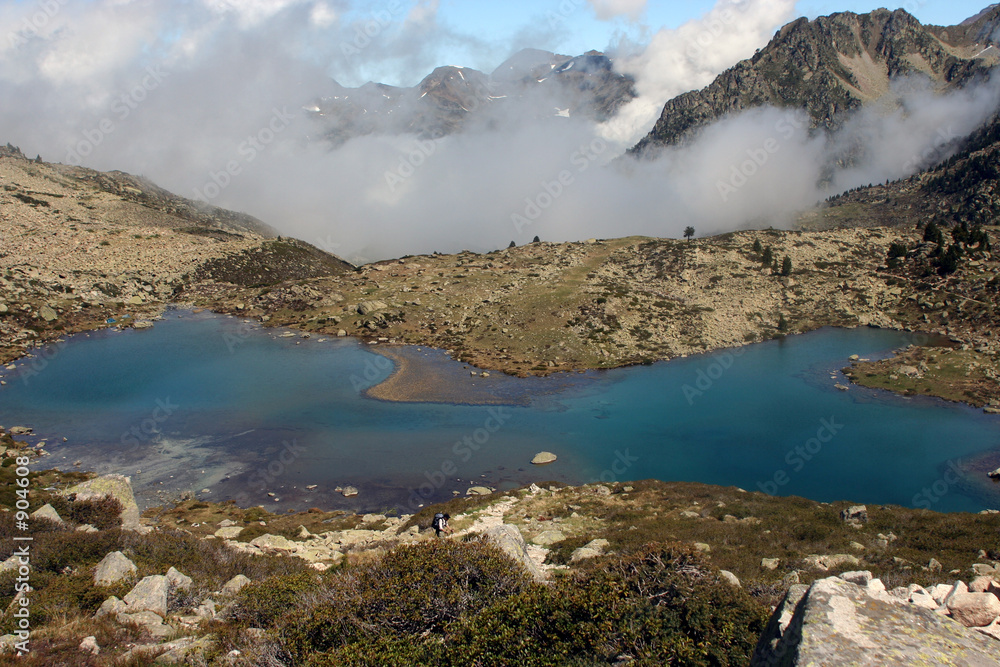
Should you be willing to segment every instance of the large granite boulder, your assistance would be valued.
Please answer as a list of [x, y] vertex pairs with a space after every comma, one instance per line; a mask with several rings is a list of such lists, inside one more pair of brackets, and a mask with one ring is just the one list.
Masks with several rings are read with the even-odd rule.
[[153, 612], [162, 617], [166, 617], [168, 602], [169, 582], [166, 576], [160, 575], [152, 575], [144, 578], [125, 596], [124, 601], [127, 606], [128, 613], [147, 611]]
[[108, 554], [99, 562], [95, 570], [94, 577], [94, 581], [96, 585], [105, 586], [110, 586], [136, 573], [137, 569], [134, 563], [120, 551], [116, 551]]
[[140, 512], [134, 496], [129, 477], [116, 474], [111, 474], [98, 477], [73, 486], [63, 491], [64, 495], [75, 495], [77, 500], [86, 500], [110, 496], [118, 500], [123, 508], [121, 516], [123, 529], [141, 531]]
[[814, 582], [811, 586], [800, 585], [792, 586], [785, 598], [775, 611], [757, 646], [751, 665], [772, 667], [802, 665], [851, 665], [857, 667], [880, 667], [888, 665], [965, 665], [969, 667], [998, 665], [996, 640], [974, 631], [932, 610], [913, 605], [883, 593], [832, 577]]
[[514, 560], [522, 565], [536, 581], [546, 581], [546, 575], [534, 561], [529, 556], [526, 543], [517, 526], [509, 524], [502, 524], [487, 530], [484, 534], [487, 539], [503, 551]]

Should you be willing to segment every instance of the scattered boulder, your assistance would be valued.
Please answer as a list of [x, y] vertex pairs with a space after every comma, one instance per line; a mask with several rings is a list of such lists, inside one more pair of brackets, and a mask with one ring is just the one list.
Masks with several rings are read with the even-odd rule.
[[108, 554], [100, 561], [96, 567], [94, 574], [94, 581], [96, 585], [103, 586], [110, 586], [129, 577], [137, 572], [135, 564], [120, 551], [116, 551]]
[[98, 655], [100, 652], [100, 648], [97, 643], [95, 636], [88, 636], [83, 639], [79, 645], [80, 652], [88, 653], [92, 655]]
[[144, 578], [125, 596], [124, 601], [130, 614], [139, 611], [150, 611], [155, 613], [164, 618], [167, 613], [167, 601], [169, 586], [168, 577], [161, 575], [152, 575]]
[[214, 534], [217, 537], [221, 539], [234, 539], [245, 529], [240, 526], [227, 526], [218, 529]]
[[160, 655], [154, 660], [154, 664], [161, 665], [192, 665], [205, 664], [205, 654], [211, 651], [214, 647], [216, 642], [213, 636], [209, 635], [197, 639], [190, 637], [185, 637], [161, 646], [169, 646], [168, 650]]
[[368, 301], [364, 301], [358, 304], [357, 311], [360, 315], [367, 315], [370, 313], [387, 309], [388, 305], [382, 301], [376, 300], [370, 300]]
[[264, 534], [250, 541], [250, 544], [266, 552], [279, 552], [283, 551], [288, 552], [297, 550], [297, 543], [294, 542], [282, 536], [269, 534]]
[[58, 316], [55, 310], [47, 305], [43, 305], [39, 310], [39, 316], [47, 322], [51, 322], [56, 320]]
[[927, 565], [927, 569], [931, 572], [941, 572], [943, 568], [942, 564], [935, 558], [931, 558]]
[[806, 565], [815, 570], [825, 571], [845, 565], [858, 566], [860, 562], [857, 557], [849, 554], [837, 554], [833, 555], [811, 555], [807, 556], [803, 559]]
[[345, 497], [352, 497], [357, 496], [359, 492], [358, 489], [352, 486], [347, 486], [342, 489], [341, 493]]
[[604, 551], [609, 545], [608, 539], [599, 538], [589, 542], [585, 545], [574, 550], [570, 559], [571, 563], [603, 555]]
[[234, 596], [245, 586], [252, 582], [249, 578], [242, 574], [238, 574], [228, 581], [223, 587], [221, 592], [225, 595]]
[[130, 478], [116, 474], [100, 476], [73, 486], [63, 491], [63, 495], [75, 495], [77, 500], [89, 500], [109, 496], [118, 500], [123, 508], [121, 516], [123, 529], [139, 531], [143, 529], [140, 523], [140, 514], [131, 485]]
[[775, 570], [779, 565], [781, 559], [775, 558], [762, 558], [761, 563], [761, 567], [768, 570]]
[[981, 593], [959, 593], [952, 596], [947, 606], [952, 617], [967, 627], [982, 627], [990, 625], [1000, 616], [1000, 600], [992, 593], [979, 592]]
[[548, 546], [562, 541], [566, 539], [566, 537], [560, 530], [546, 530], [534, 537], [531, 541], [535, 544], [543, 546]]
[[860, 524], [867, 523], [869, 519], [868, 517], [867, 508], [865, 505], [855, 505], [841, 511], [840, 518], [847, 523], [852, 524]]
[[165, 575], [168, 581], [170, 591], [186, 591], [190, 589], [193, 582], [192, 578], [185, 575], [173, 567], [170, 567]]
[[873, 579], [873, 574], [869, 571], [848, 571], [840, 574], [839, 577], [845, 581], [855, 584], [859, 586], [866, 587]]
[[467, 496], [478, 495], [490, 495], [493, 491], [487, 487], [481, 486], [475, 486], [467, 489], [466, 494]]
[[851, 665], [855, 667], [881, 667], [886, 665], [939, 664], [996, 665], [996, 641], [970, 630], [930, 609], [892, 602], [882, 593], [875, 593], [836, 577], [815, 581], [811, 586], [797, 585], [792, 587], [774, 612], [758, 644], [751, 662], [752, 667], [782, 665]]
[[45, 519], [60, 524], [64, 523], [64, 522], [55, 509], [53, 508], [51, 504], [45, 504], [45, 505], [31, 513], [31, 517], [37, 519]]
[[526, 544], [517, 526], [509, 524], [502, 524], [487, 530], [484, 536], [514, 560], [522, 565], [535, 580], [540, 582], [546, 580], [546, 575], [531, 558], [528, 553]]
[[105, 600], [95, 614], [95, 617], [101, 617], [107, 615], [111, 615], [116, 616], [127, 611], [127, 607], [125, 603], [114, 595]]
[[722, 579], [728, 583], [738, 588], [742, 588], [741, 583], [737, 577], [733, 573], [726, 570], [720, 570], [719, 574]]
[[544, 451], [536, 454], [531, 461], [532, 464], [537, 465], [543, 465], [551, 463], [557, 460], [557, 456], [550, 452]]
[[989, 576], [978, 576], [971, 581], [968, 585], [968, 592], [991, 592], [996, 593], [1000, 592], [1000, 588], [994, 578]]

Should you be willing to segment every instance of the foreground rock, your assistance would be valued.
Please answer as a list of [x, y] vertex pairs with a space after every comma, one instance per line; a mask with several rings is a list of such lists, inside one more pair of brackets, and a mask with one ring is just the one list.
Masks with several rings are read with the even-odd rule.
[[112, 497], [120, 502], [123, 509], [121, 515], [123, 529], [139, 531], [144, 529], [140, 522], [140, 512], [133, 493], [130, 478], [123, 475], [111, 474], [98, 477], [73, 486], [63, 492], [65, 496], [75, 495], [77, 500], [86, 500], [104, 497]]
[[880, 667], [887, 665], [946, 665], [997, 666], [997, 641], [971, 630], [933, 610], [899, 601], [871, 586], [864, 588], [838, 578], [817, 580], [812, 586], [794, 585], [776, 610], [755, 651], [751, 666], [808, 665], [843, 665]]
[[509, 524], [501, 524], [490, 529], [484, 533], [485, 537], [516, 561], [521, 564], [536, 581], [545, 581], [547, 576], [530, 557], [523, 537], [520, 531], [516, 526]]

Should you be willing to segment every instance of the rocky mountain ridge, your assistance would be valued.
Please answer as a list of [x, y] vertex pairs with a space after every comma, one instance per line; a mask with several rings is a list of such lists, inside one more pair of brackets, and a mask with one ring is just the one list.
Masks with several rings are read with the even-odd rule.
[[807, 111], [812, 129], [833, 131], [845, 121], [850, 112], [883, 99], [890, 91], [890, 80], [901, 76], [918, 75], [928, 78], [939, 91], [961, 87], [985, 77], [1000, 60], [996, 32], [1000, 18], [1000, 7], [993, 6], [967, 23], [949, 28], [924, 26], [905, 10], [877, 10], [867, 14], [837, 13], [810, 21], [803, 17], [784, 26], [762, 50], [719, 75], [708, 87], [681, 95], [667, 102], [652, 131], [629, 152], [637, 156], [654, 156], [661, 147], [688, 143], [703, 127], [730, 114], [764, 106]]
[[573, 58], [539, 50], [524, 49], [511, 57], [489, 74], [470, 68], [450, 66], [439, 67], [413, 87], [398, 87], [370, 82], [358, 88], [347, 88], [335, 83], [336, 93], [317, 100], [306, 109], [322, 129], [323, 137], [337, 145], [356, 136], [409, 133], [436, 138], [481, 124], [494, 124], [505, 119], [547, 119], [583, 117], [604, 121], [636, 95], [633, 79], [614, 72], [611, 60], [596, 50]]

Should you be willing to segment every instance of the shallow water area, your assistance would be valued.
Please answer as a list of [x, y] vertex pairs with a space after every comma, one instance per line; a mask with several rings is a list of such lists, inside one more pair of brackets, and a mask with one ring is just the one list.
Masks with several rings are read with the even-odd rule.
[[[965, 406], [855, 387], [840, 392], [834, 384], [848, 384], [839, 371], [852, 353], [874, 358], [910, 341], [908, 334], [870, 329], [833, 329], [647, 366], [539, 378], [473, 377], [470, 370], [436, 350], [405, 348], [409, 366], [402, 380], [428, 375], [451, 377], [459, 397], [466, 382], [489, 388], [493, 379], [502, 404], [399, 403], [367, 397], [366, 390], [391, 375], [393, 363], [354, 339], [326, 339], [212, 314], [171, 309], [152, 329], [83, 333], [17, 363], [0, 395], [0, 424], [32, 426], [51, 454], [36, 466], [131, 474], [141, 505], [157, 505], [190, 490], [201, 498], [281, 509], [413, 510], [478, 485], [507, 488], [545, 479], [575, 484], [653, 478], [729, 485], [783, 495], [924, 507], [941, 511], [973, 511], [1000, 506], [1000, 496], [980, 468], [1000, 449], [1000, 419]], [[558, 454], [556, 463], [539, 468], [528, 462], [543, 449]], [[360, 492], [346, 499], [335, 488], [352, 485]]]

